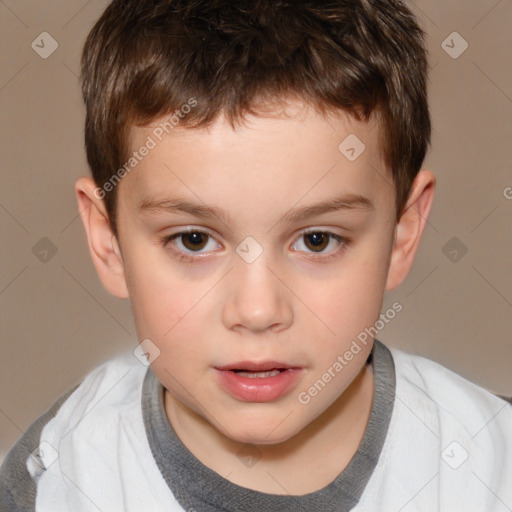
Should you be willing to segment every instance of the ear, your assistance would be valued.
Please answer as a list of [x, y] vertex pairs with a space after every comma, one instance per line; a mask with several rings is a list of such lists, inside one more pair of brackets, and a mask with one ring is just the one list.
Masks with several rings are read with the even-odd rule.
[[80, 177], [75, 184], [75, 191], [78, 203], [79, 212], [86, 231], [90, 253], [99, 277], [105, 289], [115, 296], [121, 298], [128, 298], [129, 296], [126, 284], [123, 262], [118, 242], [111, 229], [105, 205], [102, 199], [104, 192], [99, 190], [91, 177]]
[[407, 204], [401, 217], [395, 228], [395, 238], [392, 250], [385, 291], [392, 290], [401, 284], [407, 275], [411, 267], [433, 202], [436, 180], [434, 174], [427, 170], [420, 170], [413, 183]]

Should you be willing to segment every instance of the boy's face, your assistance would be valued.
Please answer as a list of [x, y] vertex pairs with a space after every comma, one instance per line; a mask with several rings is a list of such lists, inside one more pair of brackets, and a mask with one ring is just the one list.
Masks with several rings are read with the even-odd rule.
[[[181, 422], [206, 420], [221, 433], [236, 441], [260, 444], [283, 442], [303, 429], [338, 398], [362, 369], [372, 346], [359, 343], [362, 350], [305, 405], [304, 395], [347, 350], [360, 333], [378, 321], [385, 287], [391, 288], [388, 273], [395, 228], [394, 192], [390, 172], [385, 169], [377, 140], [378, 127], [345, 117], [327, 122], [313, 111], [296, 109], [290, 118], [250, 117], [249, 126], [233, 128], [221, 117], [210, 130], [176, 129], [160, 141], [152, 133], [157, 124], [132, 130], [131, 147], [138, 150], [151, 137], [157, 144], [118, 185], [118, 229], [125, 283], [131, 301], [139, 340], [150, 339], [160, 352], [151, 367], [166, 390], [166, 410]], [[231, 372], [217, 369], [243, 361], [277, 361], [297, 369], [277, 378], [277, 385], [264, 386], [264, 378], [237, 377]], [[343, 154], [337, 147], [352, 133], [365, 144], [365, 150], [353, 162], [350, 149]], [[361, 195], [373, 206], [357, 202], [338, 209], [316, 211], [312, 206]], [[179, 200], [195, 206], [201, 214], [164, 208]], [[197, 233], [163, 241], [188, 229]], [[233, 389], [224, 383], [226, 375], [236, 381]], [[218, 215], [205, 215], [206, 208], [216, 208]], [[243, 391], [254, 382], [255, 390]]]

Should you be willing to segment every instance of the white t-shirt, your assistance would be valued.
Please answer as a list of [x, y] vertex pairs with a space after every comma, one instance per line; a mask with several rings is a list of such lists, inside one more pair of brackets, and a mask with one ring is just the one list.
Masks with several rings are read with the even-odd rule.
[[272, 495], [240, 487], [207, 468], [182, 444], [167, 419], [163, 407], [163, 389], [150, 368], [143, 365], [130, 353], [123, 354], [93, 370], [80, 384], [61, 397], [48, 412], [32, 424], [8, 455], [0, 471], [0, 510], [50, 512], [69, 511], [76, 512], [245, 511], [295, 511], [414, 512], [503, 512], [512, 510], [512, 405], [434, 362], [387, 347], [375, 339], [372, 356], [375, 384], [374, 400], [365, 436], [349, 465], [325, 488], [303, 496]]

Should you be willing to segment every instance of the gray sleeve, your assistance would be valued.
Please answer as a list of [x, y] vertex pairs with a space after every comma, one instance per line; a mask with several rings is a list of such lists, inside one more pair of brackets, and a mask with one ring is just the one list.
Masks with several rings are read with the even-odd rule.
[[57, 413], [64, 402], [79, 385], [79, 383], [59, 397], [43, 415], [33, 422], [8, 453], [0, 469], [0, 512], [31, 512], [35, 511], [36, 483], [32, 478], [26, 467], [26, 461], [29, 455], [38, 447], [41, 433], [44, 427]]

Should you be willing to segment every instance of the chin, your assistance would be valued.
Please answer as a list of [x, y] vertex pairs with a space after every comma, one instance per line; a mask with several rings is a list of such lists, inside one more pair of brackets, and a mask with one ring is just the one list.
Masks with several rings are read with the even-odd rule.
[[267, 431], [266, 433], [262, 432], [227, 432], [224, 434], [233, 441], [244, 444], [261, 445], [276, 445], [288, 441], [294, 435], [284, 436], [269, 436]]
[[286, 416], [281, 414], [270, 417], [263, 418], [260, 412], [258, 419], [251, 415], [246, 418], [234, 418], [230, 420], [228, 428], [222, 431], [224, 435], [234, 441], [245, 444], [264, 445], [269, 445], [278, 444], [287, 441], [299, 432], [303, 426], [289, 423], [287, 423]]

